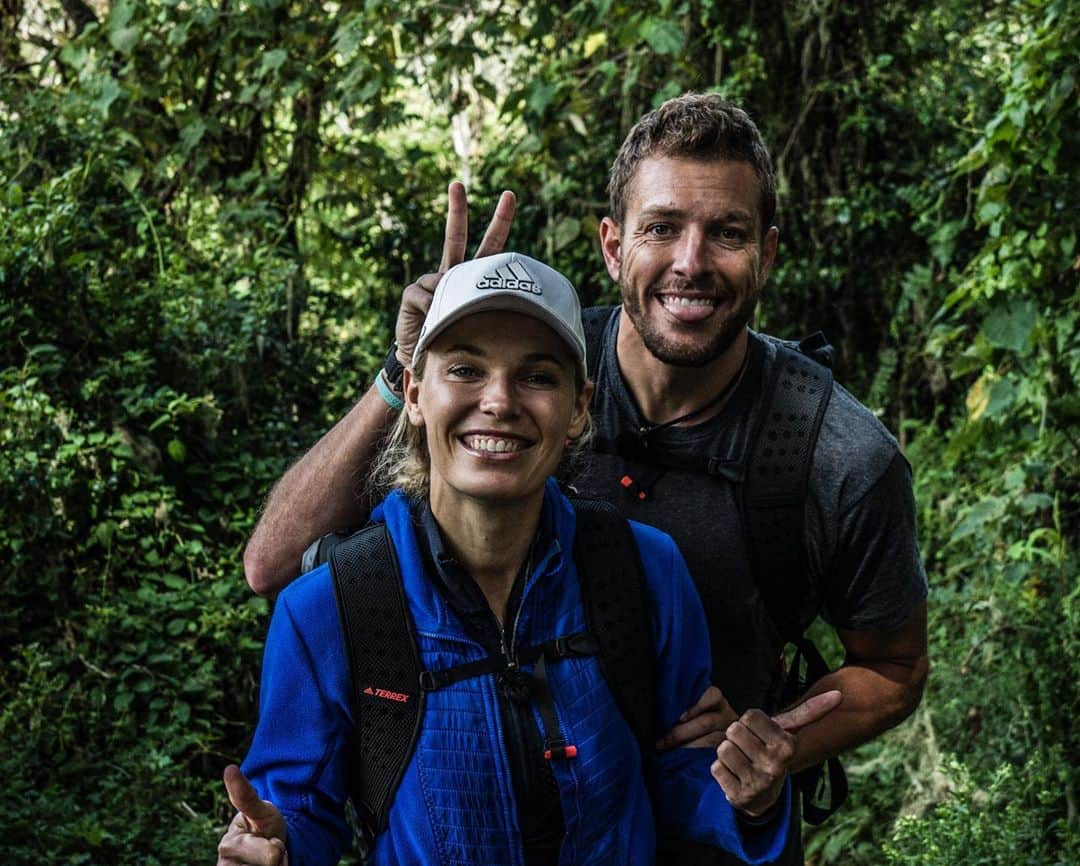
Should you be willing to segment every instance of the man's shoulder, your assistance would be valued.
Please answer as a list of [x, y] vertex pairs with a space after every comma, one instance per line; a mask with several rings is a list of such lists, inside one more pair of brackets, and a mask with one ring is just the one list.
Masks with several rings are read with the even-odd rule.
[[832, 387], [832, 393], [824, 416], [819, 444], [824, 437], [826, 444], [834, 440], [847, 450], [856, 450], [850, 457], [865, 459], [875, 463], [890, 463], [899, 450], [899, 445], [896, 439], [879, 418], [840, 384], [834, 381]]

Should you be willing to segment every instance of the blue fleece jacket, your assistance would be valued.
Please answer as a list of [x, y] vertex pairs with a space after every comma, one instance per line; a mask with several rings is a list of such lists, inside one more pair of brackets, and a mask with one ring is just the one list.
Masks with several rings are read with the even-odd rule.
[[[547, 674], [563, 735], [579, 748], [577, 758], [552, 761], [566, 826], [559, 864], [650, 864], [654, 859], [656, 821], [680, 835], [726, 848], [751, 864], [779, 857], [785, 841], [791, 792], [785, 789], [784, 808], [764, 828], [743, 828], [709, 770], [716, 754], [710, 749], [682, 749], [643, 756], [602, 677], [595, 656], [548, 661]], [[275, 803], [287, 820], [290, 866], [337, 864], [349, 834], [343, 811], [347, 795], [346, 745], [354, 728], [347, 661], [329, 568], [323, 565], [292, 583], [277, 600], [265, 648], [258, 725], [243, 769], [262, 797]], [[493, 676], [488, 674], [429, 693], [418, 741], [390, 810], [389, 827], [375, 841], [375, 864], [523, 864], [523, 858]], [[650, 591], [656, 654], [656, 730], [668, 730], [710, 683], [708, 633], [700, 602], [679, 550], [667, 535], [647, 526], [631, 523]], [[553, 541], [527, 581], [517, 618], [516, 645], [525, 647], [586, 629], [573, 552], [575, 514], [571, 503], [549, 481], [542, 513]], [[485, 657], [425, 573], [406, 498], [395, 491], [372, 515], [387, 525], [399, 562], [424, 668], [435, 670]]]

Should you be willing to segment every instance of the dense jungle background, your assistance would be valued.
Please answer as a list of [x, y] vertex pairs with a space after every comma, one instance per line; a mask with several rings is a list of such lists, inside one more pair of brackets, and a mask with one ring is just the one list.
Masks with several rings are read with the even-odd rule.
[[516, 189], [521, 204], [509, 245], [551, 260], [575, 278], [587, 300], [615, 298], [595, 241], [608, 167], [622, 137], [641, 112], [686, 89], [718, 90], [748, 107], [769, 140], [781, 180], [781, 252], [757, 326], [787, 337], [824, 329], [839, 349], [838, 377], [896, 432], [915, 468], [922, 549], [931, 579], [931, 679], [923, 705], [907, 723], [849, 757], [850, 805], [808, 837], [812, 864], [1074, 864], [1080, 861], [1080, 608], [1075, 551], [1080, 500], [1079, 60], [1080, 4], [1059, 0], [754, 0], [748, 3], [486, 0], [465, 7], [434, 0], [304, 3], [287, 0], [1, 0], [0, 11], [0, 857], [5, 864], [208, 864], [230, 814], [219, 776], [243, 754], [254, 719], [261, 644], [269, 608], [245, 587], [240, 554], [270, 485], [369, 385], [389, 342], [400, 287], [438, 263], [448, 180], [467, 181], [477, 240], [501, 188]]

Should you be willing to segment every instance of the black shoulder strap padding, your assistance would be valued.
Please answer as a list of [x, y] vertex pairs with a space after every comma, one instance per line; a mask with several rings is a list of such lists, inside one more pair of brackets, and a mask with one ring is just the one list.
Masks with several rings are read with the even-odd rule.
[[785, 641], [792, 641], [802, 635], [801, 606], [808, 595], [809, 570], [805, 550], [805, 509], [811, 464], [824, 412], [831, 394], [833, 377], [829, 369], [794, 350], [778, 343], [775, 370], [750, 446], [751, 450], [742, 492], [743, 512], [754, 580], [772, 619]]
[[582, 313], [582, 321], [586, 344], [587, 371], [590, 379], [595, 382], [603, 349], [603, 335], [615, 307], [610, 305], [606, 306], [585, 308]]
[[651, 750], [655, 742], [655, 644], [650, 615], [651, 603], [639, 554], [629, 523], [613, 505], [597, 500], [574, 498], [573, 502], [577, 517], [574, 552], [589, 631], [598, 641], [601, 670], [620, 710], [645, 752]]
[[420, 688], [421, 666], [413, 623], [407, 607], [398, 563], [385, 524], [375, 524], [338, 543], [330, 553], [330, 563], [347, 652], [353, 691], [353, 704], [356, 726], [351, 747], [350, 789], [355, 807], [374, 835], [386, 828], [390, 805], [415, 746], [423, 713], [424, 695]]

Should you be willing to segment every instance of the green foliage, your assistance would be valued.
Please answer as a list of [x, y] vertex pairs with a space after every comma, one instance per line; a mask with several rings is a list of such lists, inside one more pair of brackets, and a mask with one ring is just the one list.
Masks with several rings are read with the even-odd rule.
[[[952, 760], [946, 766], [946, 777], [952, 789], [945, 801], [924, 818], [906, 817], [899, 820], [893, 840], [884, 846], [888, 864], [899, 866], [1008, 866], [1015, 863], [1037, 866], [1061, 866], [1075, 862], [1080, 855], [1080, 833], [1062, 816], [1055, 814], [1053, 791], [1061, 781], [1057, 767], [1030, 762], [1018, 769], [1005, 764], [993, 773], [986, 787], [978, 787], [962, 764]], [[1056, 763], [1060, 766], [1064, 756], [1056, 755]]]
[[615, 0], [484, 4], [345, 2], [331, 8], [272, 0], [186, 4], [163, 0], [85, 5], [77, 1], [16, 13], [0, 37], [0, 544], [0, 737], [0, 817], [6, 861], [64, 864], [208, 862], [229, 814], [219, 779], [223, 765], [242, 756], [255, 712], [255, 675], [268, 606], [245, 589], [239, 557], [263, 496], [283, 469], [357, 398], [384, 354], [400, 288], [438, 262], [447, 181], [468, 178], [475, 238], [500, 188], [520, 195], [511, 245], [557, 262], [591, 300], [616, 297], [595, 250], [610, 158], [640, 113], [683, 90], [719, 90], [749, 107], [771, 143], [780, 179], [782, 250], [761, 311], [761, 325], [789, 337], [823, 327], [841, 350], [841, 378], [897, 431], [915, 467], [922, 547], [930, 578], [932, 680], [915, 718], [851, 755], [852, 803], [806, 840], [814, 864], [1062, 863], [1076, 861], [1080, 626], [1076, 541], [1080, 353], [1077, 231], [1079, 6], [1060, 0], [861, 4], [725, 4], [672, 0], [649, 7]]

